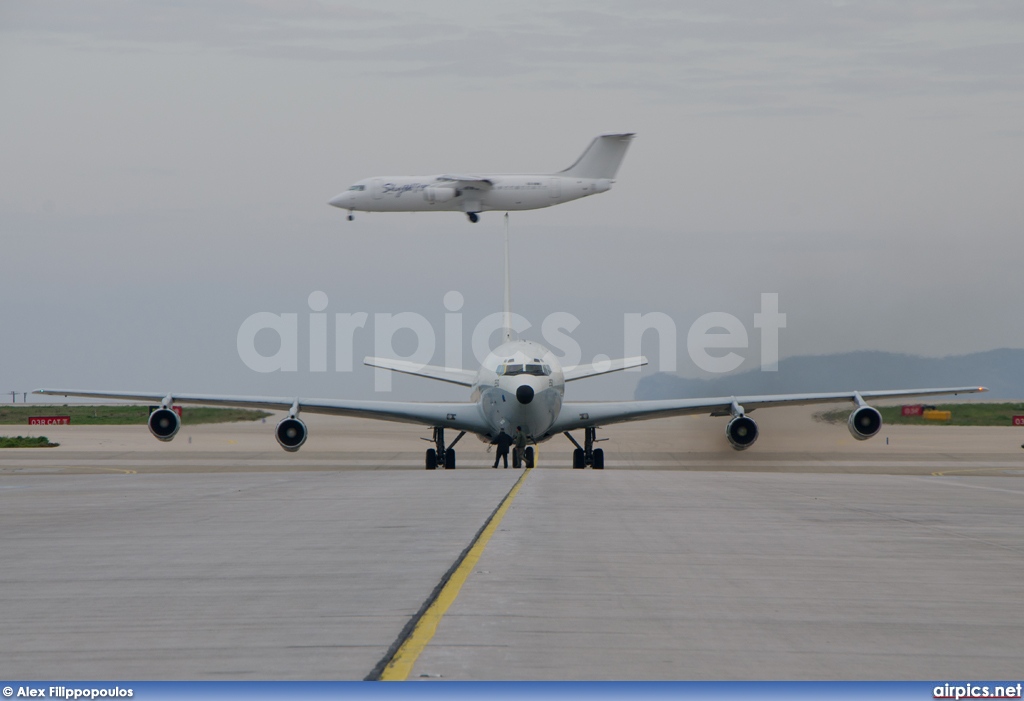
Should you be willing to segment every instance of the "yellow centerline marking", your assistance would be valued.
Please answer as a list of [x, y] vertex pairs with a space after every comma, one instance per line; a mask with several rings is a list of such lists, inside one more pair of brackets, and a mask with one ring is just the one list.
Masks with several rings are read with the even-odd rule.
[[435, 634], [442, 618], [455, 600], [471, 572], [478, 562], [488, 542], [497, 529], [526, 478], [533, 470], [524, 469], [522, 474], [470, 548], [464, 559], [449, 579], [435, 600], [424, 613], [409, 636], [399, 648], [385, 667], [380, 677], [380, 681], [406, 681], [419, 656]]

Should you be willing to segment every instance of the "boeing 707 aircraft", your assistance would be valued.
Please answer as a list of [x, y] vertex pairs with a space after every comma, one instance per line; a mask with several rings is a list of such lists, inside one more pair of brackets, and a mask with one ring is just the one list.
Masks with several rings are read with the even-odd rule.
[[[758, 438], [758, 427], [748, 413], [756, 409], [787, 405], [851, 402], [855, 405], [847, 421], [852, 436], [863, 441], [879, 433], [883, 417], [866, 400], [983, 392], [985, 387], [968, 387], [840, 392], [635, 401], [576, 402], [564, 400], [565, 383], [647, 364], [643, 356], [564, 368], [551, 350], [536, 342], [513, 339], [509, 287], [508, 236], [506, 228], [505, 269], [504, 340], [475, 371], [417, 364], [404, 360], [367, 357], [364, 364], [472, 388], [469, 402], [406, 402], [192, 394], [47, 389], [35, 390], [40, 394], [140, 401], [159, 405], [148, 418], [149, 431], [161, 441], [172, 441], [180, 427], [180, 419], [173, 409], [173, 403], [261, 408], [288, 412], [275, 428], [276, 439], [283, 449], [292, 453], [300, 449], [308, 437], [307, 425], [300, 419], [300, 412], [367, 418], [416, 424], [431, 428], [434, 446], [425, 452], [425, 468], [456, 468], [455, 444], [467, 433], [491, 443], [502, 429], [510, 435], [520, 425], [529, 442], [536, 444], [563, 434], [573, 445], [573, 468], [604, 468], [604, 450], [594, 447], [598, 428], [624, 422], [687, 415], [707, 414], [731, 418], [725, 425], [725, 438], [735, 450], [746, 450]], [[527, 467], [534, 467], [534, 448], [527, 447], [523, 455]], [[446, 445], [445, 430], [459, 431], [452, 443]], [[573, 431], [583, 431], [582, 445], [573, 435]]]
[[505, 211], [537, 209], [559, 204], [609, 190], [634, 133], [603, 134], [595, 138], [575, 163], [564, 171], [548, 174], [448, 174], [424, 176], [381, 176], [361, 180], [330, 200], [329, 204], [349, 211], [348, 219], [353, 220], [355, 211], [378, 212], [457, 211], [465, 212], [471, 222], [478, 222], [480, 212], [496, 210]]

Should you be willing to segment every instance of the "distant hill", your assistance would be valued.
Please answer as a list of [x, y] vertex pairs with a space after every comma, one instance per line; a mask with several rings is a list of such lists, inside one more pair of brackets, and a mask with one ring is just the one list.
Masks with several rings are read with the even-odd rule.
[[1024, 399], [1024, 349], [998, 349], [974, 354], [934, 358], [876, 351], [864, 351], [818, 356], [799, 356], [781, 360], [778, 372], [762, 372], [758, 369], [707, 379], [690, 379], [667, 373], [659, 373], [640, 379], [635, 390], [635, 399], [655, 399], [763, 394], [936, 387], [977, 385], [988, 387], [990, 391], [982, 396], [987, 399]]

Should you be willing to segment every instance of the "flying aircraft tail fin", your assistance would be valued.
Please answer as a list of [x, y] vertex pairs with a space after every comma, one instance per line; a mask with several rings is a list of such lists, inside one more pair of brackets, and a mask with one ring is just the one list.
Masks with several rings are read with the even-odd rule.
[[605, 134], [596, 137], [575, 163], [568, 168], [555, 174], [561, 176], [598, 179], [614, 179], [618, 169], [635, 134], [631, 133], [621, 133], [617, 134]]

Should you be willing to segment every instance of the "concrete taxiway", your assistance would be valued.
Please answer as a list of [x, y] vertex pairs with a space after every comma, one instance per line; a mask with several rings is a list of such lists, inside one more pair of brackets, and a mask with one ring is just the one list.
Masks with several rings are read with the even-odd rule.
[[308, 445], [295, 456], [279, 451], [269, 422], [188, 428], [170, 445], [159, 444], [141, 427], [47, 427], [61, 448], [0, 451], [0, 675], [9, 678], [118, 679], [362, 679], [382, 660], [515, 483], [522, 486], [409, 674], [411, 679], [891, 679], [1016, 678], [1024, 645], [1024, 452], [1020, 430], [889, 427], [869, 443], [855, 442], [843, 427], [815, 423], [809, 410], [781, 409], [758, 414], [762, 437], [752, 450], [738, 454], [726, 447], [722, 419], [687, 418], [609, 428], [606, 471], [570, 470], [567, 441], [543, 443], [537, 470], [490, 470], [491, 455], [476, 440], [459, 443], [459, 470], [423, 471], [416, 427], [313, 417]]

